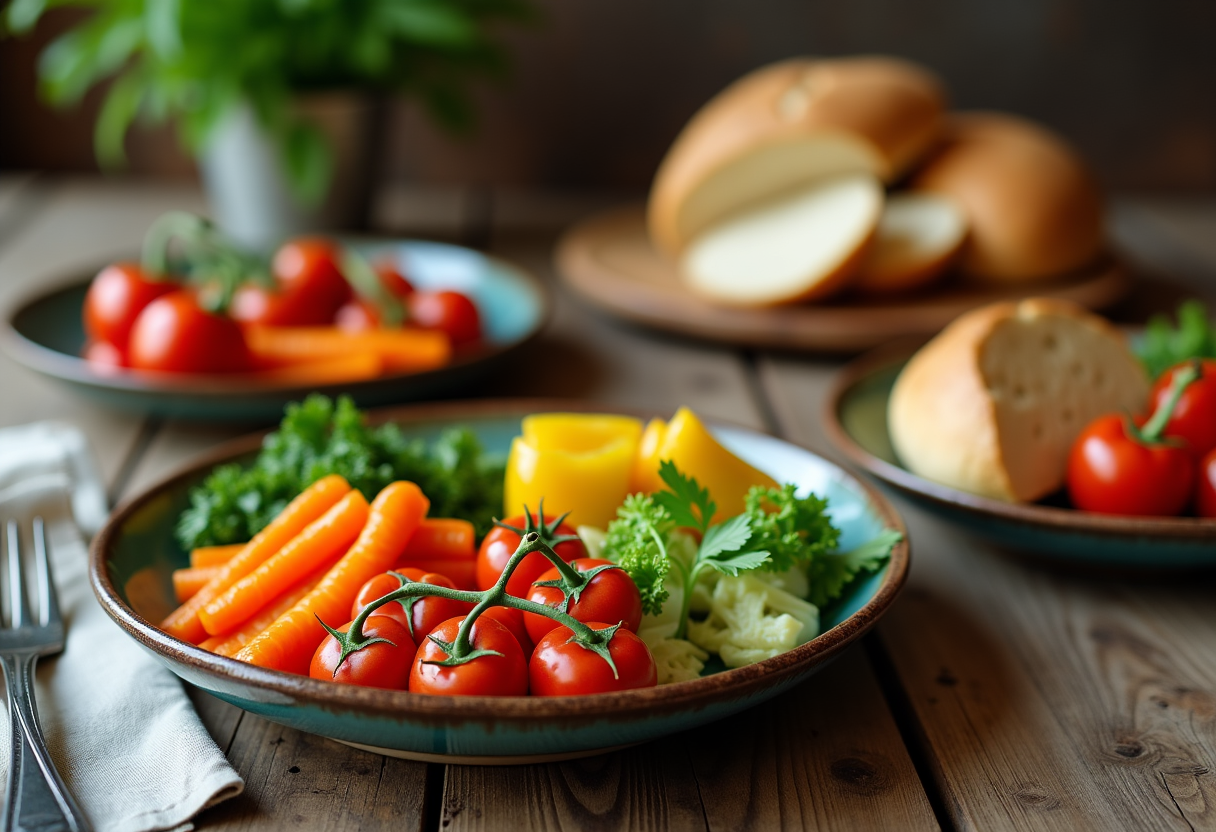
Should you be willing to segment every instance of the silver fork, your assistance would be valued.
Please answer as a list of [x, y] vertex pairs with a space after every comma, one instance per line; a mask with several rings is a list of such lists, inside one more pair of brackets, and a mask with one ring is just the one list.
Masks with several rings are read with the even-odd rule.
[[33, 544], [37, 583], [38, 615], [32, 617], [23, 572], [19, 524], [10, 519], [6, 524], [7, 569], [2, 572], [7, 584], [9, 613], [5, 628], [0, 629], [0, 661], [7, 682], [10, 720], [11, 748], [4, 809], [0, 819], [0, 830], [7, 832], [13, 830], [85, 832], [91, 828], [56, 770], [46, 747], [38, 717], [34, 693], [34, 671], [38, 657], [60, 653], [64, 647], [65, 631], [50, 570], [44, 525], [40, 516], [33, 519]]

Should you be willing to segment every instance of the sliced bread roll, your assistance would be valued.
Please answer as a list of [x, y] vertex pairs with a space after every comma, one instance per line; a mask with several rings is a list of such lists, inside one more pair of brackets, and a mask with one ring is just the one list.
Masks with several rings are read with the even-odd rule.
[[906, 291], [926, 285], [944, 273], [960, 250], [966, 237], [967, 225], [962, 209], [950, 197], [922, 192], [903, 191], [891, 194], [887, 197], [874, 241], [851, 281], [852, 288], [867, 294], [886, 294]]
[[920, 476], [965, 491], [1007, 501], [1032, 501], [1054, 492], [1063, 485], [1068, 453], [1079, 432], [1097, 416], [1111, 412], [1139, 412], [1147, 401], [1148, 379], [1120, 333], [1103, 319], [1069, 302], [1032, 298], [1018, 303], [998, 303], [962, 315], [916, 354], [899, 375], [889, 400], [888, 425], [894, 447], [904, 466]]
[[965, 210], [970, 234], [959, 263], [963, 272], [995, 282], [1023, 282], [1046, 278], [1079, 269], [1097, 258], [1105, 246], [1102, 198], [1094, 180], [1081, 158], [1065, 141], [1043, 127], [1017, 117], [992, 113], [956, 114], [949, 119], [941, 148], [912, 179], [911, 188], [952, 197]]
[[928, 150], [938, 136], [945, 100], [940, 82], [926, 69], [894, 58], [857, 57], [827, 60], [793, 59], [761, 68], [738, 80], [704, 106], [681, 132], [661, 164], [652, 187], [648, 211], [649, 231], [658, 248], [676, 256], [701, 232], [734, 213], [827, 176], [864, 172], [888, 182], [901, 175]]
[[711, 301], [730, 305], [761, 306], [824, 298], [843, 287], [864, 256], [881, 216], [884, 197], [879, 181], [866, 174], [832, 177], [818, 184], [766, 202], [710, 228], [695, 239], [685, 252], [680, 264], [684, 280], [693, 291]]

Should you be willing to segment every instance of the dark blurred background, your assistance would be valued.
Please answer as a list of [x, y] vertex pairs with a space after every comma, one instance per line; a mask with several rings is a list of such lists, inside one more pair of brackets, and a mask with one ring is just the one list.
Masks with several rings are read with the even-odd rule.
[[[1039, 119], [1072, 140], [1087, 157], [1108, 189], [1120, 191], [1194, 193], [1216, 190], [1216, 2], [1209, 0], [855, 0], [829, 3], [798, 0], [541, 0], [543, 20], [526, 31], [509, 34], [515, 71], [502, 83], [479, 90], [480, 127], [475, 136], [457, 140], [431, 126], [416, 106], [403, 100], [392, 105], [381, 166], [383, 181], [569, 189], [644, 190], [667, 145], [697, 107], [734, 78], [762, 64], [789, 56], [888, 52], [922, 62], [944, 78], [955, 109], [1003, 109]], [[71, 16], [50, 15], [31, 38], [0, 41], [0, 170], [93, 171], [92, 126], [101, 94], [95, 89], [75, 111], [53, 111], [37, 99], [35, 77], [36, 52]], [[193, 162], [181, 151], [171, 129], [138, 129], [129, 136], [130, 175], [188, 178], [195, 175]]]

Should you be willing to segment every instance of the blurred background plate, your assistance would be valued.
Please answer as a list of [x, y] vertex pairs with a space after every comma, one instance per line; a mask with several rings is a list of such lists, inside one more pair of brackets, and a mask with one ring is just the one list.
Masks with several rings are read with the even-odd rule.
[[[172, 532], [191, 490], [216, 464], [247, 459], [262, 445], [260, 433], [221, 447], [178, 474], [122, 504], [94, 540], [90, 555], [90, 579], [103, 607], [119, 626], [185, 680], [232, 704], [273, 721], [394, 756], [465, 763], [519, 763], [575, 757], [654, 739], [728, 716], [768, 700], [810, 676], [866, 632], [889, 609], [907, 577], [909, 546], [903, 521], [881, 493], [803, 447], [744, 428], [717, 426], [712, 431], [730, 450], [777, 479], [828, 498], [833, 521], [841, 530], [840, 548], [853, 548], [892, 528], [905, 535], [882, 568], [849, 584], [841, 597], [821, 610], [821, 634], [811, 641], [762, 662], [660, 687], [575, 697], [434, 696], [340, 684], [262, 668], [216, 655], [170, 636], [155, 626], [175, 605], [171, 571], [189, 563]], [[577, 400], [493, 400], [418, 405], [375, 412], [373, 420], [396, 422], [407, 437], [433, 441], [446, 426], [463, 425], [474, 430], [487, 452], [506, 454], [526, 413], [568, 411], [603, 412], [603, 408]]]
[[101, 375], [79, 356], [85, 341], [81, 310], [90, 275], [83, 275], [18, 303], [5, 316], [1, 333], [4, 350], [16, 361], [37, 372], [60, 381], [107, 405], [161, 416], [199, 420], [278, 420], [287, 401], [299, 400], [314, 388], [330, 395], [348, 393], [361, 407], [455, 395], [539, 333], [549, 317], [551, 302], [547, 290], [535, 277], [507, 262], [460, 246], [411, 240], [383, 241], [362, 240], [351, 244], [371, 260], [392, 260], [419, 289], [448, 288], [467, 293], [478, 306], [485, 335], [483, 347], [457, 356], [445, 367], [418, 373], [389, 375], [363, 381], [318, 387], [294, 385], [275, 386], [235, 376], [191, 376], [155, 378], [130, 372]]
[[556, 266], [563, 280], [585, 300], [604, 311], [636, 323], [694, 337], [744, 346], [827, 353], [855, 352], [873, 348], [900, 336], [931, 336], [964, 311], [995, 301], [1032, 295], [1068, 299], [1096, 311], [1111, 306], [1127, 294], [1132, 284], [1126, 268], [1112, 257], [1083, 272], [1052, 281], [1019, 288], [994, 288], [965, 285], [949, 279], [917, 293], [879, 298], [864, 298], [848, 294], [825, 302], [766, 308], [736, 308], [712, 305], [685, 289], [675, 268], [653, 246], [646, 231], [644, 206], [639, 204], [609, 210], [578, 223], [564, 234], [557, 247]]
[[860, 467], [910, 496], [934, 512], [1010, 550], [1059, 563], [1143, 570], [1173, 570], [1216, 566], [1216, 519], [1189, 517], [1137, 517], [1094, 514], [1069, 508], [1062, 493], [1034, 504], [1013, 504], [961, 491], [919, 477], [900, 466], [887, 431], [887, 405], [892, 385], [916, 347], [907, 344], [889, 346], [857, 359], [841, 371], [825, 403], [825, 429], [838, 448]]

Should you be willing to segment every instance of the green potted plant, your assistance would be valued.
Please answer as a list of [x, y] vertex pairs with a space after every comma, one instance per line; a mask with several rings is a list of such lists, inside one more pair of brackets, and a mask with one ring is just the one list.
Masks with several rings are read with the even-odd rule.
[[94, 84], [110, 81], [95, 128], [95, 151], [104, 167], [122, 163], [125, 132], [135, 120], [175, 120], [186, 147], [198, 157], [217, 223], [237, 239], [253, 246], [265, 246], [288, 234], [319, 227], [342, 227], [366, 200], [367, 165], [376, 136], [378, 103], [388, 94], [414, 95], [445, 127], [468, 128], [472, 117], [467, 88], [474, 78], [501, 72], [506, 54], [493, 37], [494, 25], [530, 17], [530, 0], [12, 0], [3, 22], [16, 35], [31, 30], [49, 7], [81, 7], [92, 11], [43, 50], [39, 68], [43, 91], [52, 103], [73, 104]]

